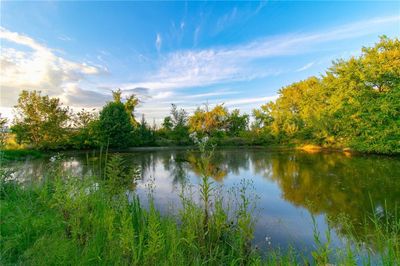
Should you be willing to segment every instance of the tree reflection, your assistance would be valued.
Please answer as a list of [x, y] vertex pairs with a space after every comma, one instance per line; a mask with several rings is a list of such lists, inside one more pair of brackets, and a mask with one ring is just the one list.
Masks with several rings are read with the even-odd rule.
[[372, 156], [367, 157], [359, 156], [348, 157], [342, 154], [336, 153], [323, 154], [325, 153], [311, 154], [299, 152], [287, 154], [283, 153], [266, 154], [262, 155], [258, 153], [253, 154], [254, 172], [263, 173], [265, 177], [275, 181], [280, 186], [283, 198], [298, 206], [306, 208], [313, 214], [326, 214], [329, 223], [340, 233], [345, 234], [348, 230], [342, 225], [346, 216], [346, 223], [350, 223], [360, 239], [366, 240], [366, 225], [369, 229], [368, 233], [373, 234], [374, 227], [367, 217], [373, 216], [377, 211], [382, 221], [395, 219], [400, 207], [400, 162], [397, 158], [382, 157], [376, 158]]
[[172, 182], [174, 185], [178, 184], [182, 184], [186, 182], [187, 177], [187, 173], [185, 164], [187, 163], [186, 154], [186, 152], [180, 151], [176, 151], [171, 152], [170, 151], [166, 152], [163, 152], [158, 155], [160, 158], [164, 167], [164, 170], [168, 172], [173, 179]]
[[205, 175], [213, 178], [215, 181], [220, 182], [227, 176], [228, 172], [228, 167], [223, 157], [220, 152], [213, 154], [211, 159], [207, 166], [203, 169], [201, 165], [201, 159], [198, 152], [192, 151], [187, 154], [187, 159], [192, 171], [198, 176]]

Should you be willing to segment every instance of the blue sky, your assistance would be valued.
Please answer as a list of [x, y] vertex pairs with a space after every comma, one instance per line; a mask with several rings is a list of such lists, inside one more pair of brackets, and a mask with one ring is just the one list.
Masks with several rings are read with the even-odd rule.
[[347, 58], [359, 54], [362, 46], [372, 45], [379, 40], [378, 36], [384, 34], [390, 37], [398, 37], [400, 33], [400, 4], [396, 2], [343, 2], [292, 1], [284, 2], [92, 2], [73, 1], [57, 2], [17, 2], [1, 1], [1, 49], [0, 112], [9, 117], [13, 116], [10, 108], [16, 103], [19, 92], [23, 89], [40, 90], [44, 93], [61, 98], [62, 102], [76, 109], [85, 108], [98, 108], [111, 98], [111, 89], [121, 88], [125, 94], [136, 93], [142, 101], [136, 112], [139, 117], [143, 112], [149, 122], [155, 119], [157, 123], [168, 114], [171, 102], [190, 111], [206, 102], [210, 104], [223, 103], [230, 109], [238, 108], [247, 113], [268, 101], [275, 99], [279, 88], [312, 75], [320, 75], [336, 58]]

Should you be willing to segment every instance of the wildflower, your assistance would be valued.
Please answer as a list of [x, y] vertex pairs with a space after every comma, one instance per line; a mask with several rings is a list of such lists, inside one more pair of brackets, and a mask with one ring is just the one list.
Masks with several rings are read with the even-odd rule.
[[271, 237], [266, 236], [265, 239], [268, 245], [271, 245]]

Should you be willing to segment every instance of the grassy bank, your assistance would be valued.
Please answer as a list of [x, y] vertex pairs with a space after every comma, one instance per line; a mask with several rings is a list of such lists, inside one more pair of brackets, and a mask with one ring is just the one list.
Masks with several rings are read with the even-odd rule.
[[248, 185], [243, 183], [235, 206], [227, 205], [223, 198], [211, 192], [211, 184], [205, 179], [200, 191], [203, 201], [197, 204], [186, 193], [182, 193], [182, 209], [177, 215], [161, 216], [154, 206], [151, 194], [149, 191], [149, 208], [144, 209], [136, 196], [129, 202], [122, 188], [126, 175], [118, 170], [118, 159], [112, 159], [114, 165], [108, 166], [107, 176], [102, 179], [98, 178], [83, 180], [75, 178], [63, 179], [54, 172], [56, 180], [39, 185], [23, 187], [11, 181], [3, 180], [1, 186], [1, 264], [56, 265], [74, 265], [78, 264], [91, 265], [157, 265], [161, 263], [180, 265], [207, 264], [218, 265], [222, 262], [237, 264], [258, 263], [261, 258], [250, 245], [253, 232], [253, 220], [249, 212], [251, 204], [245, 196]]
[[26, 149], [19, 149], [17, 150], [5, 150], [1, 151], [3, 160], [23, 160], [27, 158], [40, 158], [43, 156], [43, 152], [42, 151]]

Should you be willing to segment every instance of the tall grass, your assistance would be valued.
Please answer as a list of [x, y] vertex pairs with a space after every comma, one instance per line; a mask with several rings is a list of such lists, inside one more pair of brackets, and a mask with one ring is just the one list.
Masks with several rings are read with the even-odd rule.
[[[345, 227], [354, 237], [345, 249], [337, 250], [330, 247], [330, 241], [322, 241], [318, 231], [314, 230], [316, 246], [311, 259], [291, 248], [285, 252], [278, 250], [270, 250], [266, 254], [251, 245], [255, 223], [254, 216], [255, 206], [250, 183], [243, 181], [230, 193], [221, 193], [216, 186], [206, 174], [202, 175], [202, 181], [199, 186], [192, 188], [199, 192], [200, 200], [196, 200], [189, 188], [181, 193], [181, 207], [176, 214], [162, 215], [156, 210], [151, 191], [147, 199], [149, 206], [145, 208], [138, 196], [130, 200], [126, 195], [126, 189], [135, 190], [135, 181], [138, 175], [137, 170], [125, 168], [121, 156], [109, 157], [103, 177], [78, 178], [69, 176], [55, 163], [49, 171], [49, 176], [43, 184], [32, 184], [25, 186], [14, 182], [4, 171], [1, 179], [0, 204], [1, 225], [0, 230], [1, 265], [303, 265], [307, 264], [324, 265], [331, 263], [342, 265], [370, 264], [397, 265], [400, 260], [399, 233], [400, 226], [397, 214], [395, 218], [377, 214], [367, 220], [375, 226], [372, 232], [369, 226], [370, 239], [377, 240], [379, 244], [372, 249], [369, 242], [363, 246], [355, 244], [360, 242], [348, 221]], [[210, 159], [212, 151], [200, 148], [202, 158], [199, 162], [204, 174]], [[326, 235], [330, 240], [329, 231]]]

